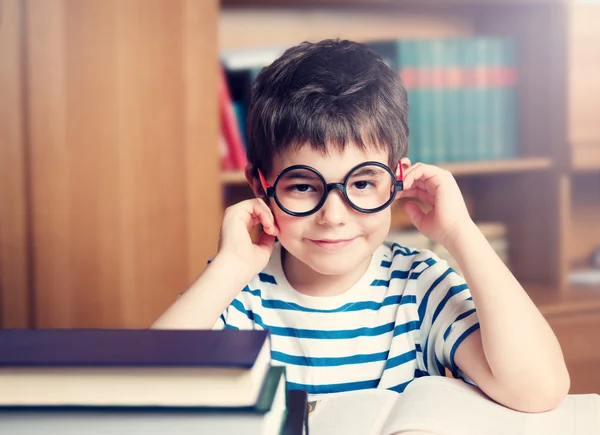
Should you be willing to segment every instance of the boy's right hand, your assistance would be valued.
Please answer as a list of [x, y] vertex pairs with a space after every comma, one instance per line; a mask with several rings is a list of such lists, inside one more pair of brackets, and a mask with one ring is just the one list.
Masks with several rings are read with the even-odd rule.
[[[270, 209], [262, 199], [255, 198], [241, 202], [227, 208], [225, 211], [220, 233], [218, 257], [224, 258], [237, 269], [238, 273], [247, 274], [249, 279], [265, 268], [273, 251], [275, 238], [280, 233]], [[254, 227], [262, 223], [263, 230], [255, 243], [252, 239], [251, 233]]]

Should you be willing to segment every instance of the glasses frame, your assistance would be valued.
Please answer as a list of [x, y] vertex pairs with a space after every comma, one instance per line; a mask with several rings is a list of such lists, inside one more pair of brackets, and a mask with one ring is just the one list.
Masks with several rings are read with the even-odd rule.
[[[261, 184], [267, 196], [274, 199], [280, 209], [289, 215], [296, 217], [303, 217], [311, 215], [317, 212], [322, 208], [326, 201], [330, 192], [336, 189], [341, 192], [347, 204], [353, 209], [359, 212], [369, 214], [376, 213], [383, 210], [392, 204], [398, 192], [403, 190], [403, 176], [402, 165], [399, 160], [397, 170], [399, 174], [397, 178], [390, 168], [386, 165], [382, 163], [374, 161], [368, 161], [357, 165], [349, 170], [342, 183], [327, 183], [323, 176], [316, 169], [306, 165], [295, 165], [285, 168], [282, 172], [278, 174], [272, 187], [267, 181], [259, 168], [258, 172]], [[387, 171], [391, 176], [394, 181], [394, 189], [388, 201], [384, 204], [374, 209], [364, 209], [355, 205], [348, 197], [346, 185], [349, 180], [351, 175], [357, 170], [366, 166], [377, 166]], [[289, 172], [297, 169], [308, 170], [317, 175], [325, 187], [324, 193], [320, 201], [313, 209], [306, 212], [295, 212], [288, 209], [283, 206], [277, 197], [276, 192], [277, 185], [283, 176]]]

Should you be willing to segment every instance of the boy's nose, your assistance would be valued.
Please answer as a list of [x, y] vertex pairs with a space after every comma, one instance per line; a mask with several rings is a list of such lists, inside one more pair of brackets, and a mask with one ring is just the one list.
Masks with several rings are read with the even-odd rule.
[[318, 212], [318, 223], [324, 225], [337, 226], [346, 223], [349, 213], [349, 207], [342, 193], [339, 190], [335, 189], [330, 191], [322, 208]]

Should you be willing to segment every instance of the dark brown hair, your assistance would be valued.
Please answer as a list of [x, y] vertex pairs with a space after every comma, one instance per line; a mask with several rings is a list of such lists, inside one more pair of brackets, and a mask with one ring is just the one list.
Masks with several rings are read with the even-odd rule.
[[286, 150], [309, 144], [316, 150], [327, 152], [329, 146], [341, 151], [349, 142], [363, 149], [372, 146], [389, 150], [390, 165], [393, 170], [398, 160], [406, 155], [408, 144], [408, 108], [406, 91], [401, 81], [379, 56], [363, 44], [345, 40], [324, 40], [317, 43], [305, 42], [288, 49], [276, 60], [260, 72], [254, 83], [248, 117], [248, 159], [255, 169], [259, 168], [266, 174], [270, 174], [274, 157]]

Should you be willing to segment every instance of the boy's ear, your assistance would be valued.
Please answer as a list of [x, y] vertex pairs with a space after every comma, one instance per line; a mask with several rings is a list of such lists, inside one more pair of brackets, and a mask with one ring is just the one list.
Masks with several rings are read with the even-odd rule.
[[[411, 165], [411, 162], [409, 158], [408, 157], [404, 157], [400, 160], [400, 164], [402, 165], [402, 172], [403, 174], [406, 173], [406, 172]], [[398, 177], [400, 175], [397, 167], [396, 169], [396, 177]]]
[[254, 174], [255, 172], [252, 164], [248, 163], [245, 169], [245, 175], [246, 179], [256, 198], [265, 198], [265, 192], [257, 175], [255, 178]]

